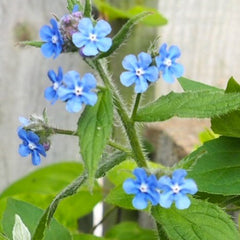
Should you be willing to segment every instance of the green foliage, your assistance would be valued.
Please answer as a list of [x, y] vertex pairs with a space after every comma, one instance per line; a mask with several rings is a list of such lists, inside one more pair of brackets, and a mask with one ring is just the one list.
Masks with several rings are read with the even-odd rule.
[[94, 0], [94, 3], [102, 14], [104, 14], [110, 21], [113, 20], [120, 18], [132, 18], [139, 14], [143, 12], [150, 12], [153, 14], [152, 15], [145, 18], [142, 22], [143, 23], [150, 26], [159, 26], [167, 24], [167, 19], [160, 14], [157, 10], [153, 8], [149, 8], [145, 6], [137, 5], [130, 9], [125, 9], [123, 10], [115, 7], [106, 2], [99, 0]]
[[110, 90], [105, 90], [98, 93], [98, 102], [93, 107], [88, 105], [85, 109], [78, 122], [78, 131], [79, 141], [81, 152], [86, 168], [88, 172], [88, 177], [90, 182], [91, 187], [93, 186], [95, 174], [99, 164], [100, 159], [111, 133], [112, 129], [113, 113], [112, 96]]
[[229, 112], [240, 108], [240, 101], [238, 93], [229, 93], [225, 94], [220, 91], [204, 90], [200, 90], [198, 91], [190, 91], [179, 93], [172, 92], [167, 95], [163, 96], [159, 98], [155, 101], [139, 109], [136, 116], [134, 120], [141, 122], [146, 122], [163, 121], [171, 118], [175, 116], [185, 118], [209, 118], [224, 114]]
[[41, 41], [21, 41], [23, 42], [19, 42], [20, 46], [33, 46], [39, 48], [45, 43]]
[[106, 233], [106, 237], [111, 239], [122, 240], [131, 240], [135, 239], [142, 240], [151, 239], [151, 240], [155, 239], [155, 235], [154, 231], [147, 229], [140, 228], [135, 222], [123, 222], [113, 227]]
[[[14, 223], [15, 215], [16, 214], [18, 214], [21, 218], [30, 232], [32, 236], [35, 228], [43, 212], [44, 211], [28, 203], [17, 200], [11, 199], [8, 200], [8, 201], [6, 210], [2, 221], [4, 232], [11, 240], [12, 236], [12, 231]], [[46, 232], [46, 234], [44, 240], [55, 240], [53, 239], [70, 240], [71, 236], [67, 229], [65, 228], [61, 225], [55, 220], [53, 220]]]
[[206, 142], [203, 146], [197, 149], [197, 150], [190, 154], [193, 157], [203, 151], [205, 152], [196, 162], [192, 167], [188, 177], [192, 177], [196, 182], [200, 191], [214, 194], [231, 195], [239, 195], [240, 193], [239, 170], [240, 172], [240, 140], [238, 139], [223, 137], [221, 137], [216, 139]]
[[236, 228], [235, 224], [231, 221], [230, 217], [221, 209], [215, 205], [201, 200], [191, 199], [192, 203], [189, 209], [183, 210], [179, 210], [172, 206], [170, 209], [165, 209], [158, 206], [152, 208], [152, 214], [155, 219], [161, 226], [161, 230], [165, 232], [170, 240], [183, 240], [187, 239], [200, 240], [227, 240], [238, 240], [240, 237], [239, 233]]
[[82, 14], [86, 17], [90, 17], [89, 18], [91, 17], [92, 7], [92, 1], [91, 0], [87, 0], [85, 1], [84, 10], [84, 14]]
[[191, 91], [208, 90], [224, 92], [224, 90], [218, 88], [213, 86], [207, 85], [203, 83], [197, 82], [183, 77], [179, 77], [181, 78], [178, 78], [178, 80], [180, 84], [184, 91]]
[[[217, 116], [211, 119], [211, 127], [215, 133], [217, 133], [226, 136], [239, 138], [240, 136], [240, 128], [239, 124], [240, 120], [240, 110], [235, 110], [223, 115]], [[228, 82], [227, 88], [225, 92], [228, 93], [239, 93], [240, 91], [240, 85], [236, 82], [234, 78], [230, 78]]]
[[77, 234], [73, 235], [73, 236], [72, 240], [108, 240], [105, 238], [99, 237], [93, 236], [95, 235], [85, 234]]

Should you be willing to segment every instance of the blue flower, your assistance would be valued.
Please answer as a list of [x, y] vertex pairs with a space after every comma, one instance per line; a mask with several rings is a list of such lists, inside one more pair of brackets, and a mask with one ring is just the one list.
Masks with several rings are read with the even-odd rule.
[[52, 104], [56, 102], [58, 98], [58, 96], [57, 91], [61, 84], [62, 84], [63, 76], [62, 68], [60, 66], [58, 70], [58, 75], [56, 75], [56, 74], [53, 70], [49, 70], [48, 72], [48, 76], [50, 80], [53, 84], [53, 85], [47, 88], [46, 89], [44, 93], [45, 98], [50, 101], [51, 101]]
[[43, 54], [46, 58], [50, 58], [53, 54], [54, 55], [54, 59], [62, 52], [62, 48], [64, 43], [62, 37], [58, 28], [58, 24], [56, 20], [55, 19], [51, 19], [50, 22], [52, 26], [52, 28], [47, 25], [44, 25], [40, 30], [40, 35], [41, 39], [45, 42], [41, 47], [41, 50]]
[[135, 92], [138, 93], [142, 93], [146, 91], [148, 87], [151, 82], [155, 82], [158, 78], [158, 71], [157, 67], [153, 66], [150, 66], [152, 62], [152, 59], [150, 55], [144, 52], [140, 52], [142, 53], [138, 54], [138, 58], [137, 60], [136, 56], [131, 54], [126, 56], [125, 57], [122, 62], [123, 67], [128, 71], [124, 72], [120, 75], [120, 79], [122, 84], [127, 87], [135, 83]]
[[173, 83], [175, 79], [180, 77], [183, 75], [184, 69], [182, 65], [178, 63], [175, 62], [177, 58], [179, 58], [181, 54], [181, 53], [178, 47], [173, 45], [171, 46], [170, 47], [168, 51], [167, 50], [167, 45], [165, 42], [160, 48], [159, 53], [160, 55], [155, 58], [158, 69], [162, 72], [163, 79], [167, 82], [169, 83]]
[[108, 51], [110, 48], [112, 44], [112, 39], [107, 37], [106, 37], [111, 31], [111, 27], [107, 21], [101, 20], [98, 21], [94, 27], [93, 24], [90, 18], [83, 18], [79, 21], [78, 28], [79, 32], [73, 34], [72, 36], [72, 40], [76, 47], [81, 48], [83, 55], [88, 56], [93, 56], [98, 55], [99, 51], [104, 52]]
[[158, 182], [159, 184], [159, 189], [164, 191], [160, 193], [160, 199], [159, 203], [162, 207], [166, 208], [170, 208], [170, 207], [174, 201], [177, 209], [185, 209], [189, 207], [191, 203], [190, 200], [186, 194], [194, 194], [198, 191], [197, 186], [194, 180], [192, 179], [184, 179], [184, 178], [187, 174], [186, 170], [180, 169], [179, 169], [174, 171], [172, 175], [172, 179], [167, 176], [164, 176], [160, 178]]
[[123, 188], [127, 194], [132, 194], [136, 195], [133, 199], [132, 203], [135, 208], [138, 209], [145, 209], [147, 206], [149, 200], [152, 204], [153, 205], [157, 205], [159, 201], [159, 193], [157, 190], [158, 183], [156, 178], [155, 175], [151, 175], [148, 177], [144, 169], [140, 168], [136, 168], [133, 172], [136, 177], [136, 179], [132, 179], [130, 178], [126, 180], [123, 184]]
[[23, 157], [25, 157], [29, 155], [30, 153], [32, 156], [32, 161], [33, 165], [39, 165], [41, 161], [40, 154], [45, 157], [46, 157], [46, 153], [44, 147], [39, 143], [40, 139], [38, 135], [31, 131], [27, 131], [22, 128], [21, 127], [18, 131], [18, 135], [23, 141], [23, 143], [19, 145], [19, 154]]
[[81, 80], [79, 73], [75, 71], [69, 71], [68, 73], [64, 75], [63, 81], [63, 85], [60, 86], [57, 91], [59, 97], [62, 101], [66, 101], [67, 102], [66, 107], [67, 111], [72, 112], [77, 112], [81, 110], [82, 108], [82, 104], [85, 104], [93, 106], [97, 101], [97, 94], [91, 90], [97, 87], [96, 86], [96, 80], [94, 76], [92, 74], [88, 73], [84, 75]]

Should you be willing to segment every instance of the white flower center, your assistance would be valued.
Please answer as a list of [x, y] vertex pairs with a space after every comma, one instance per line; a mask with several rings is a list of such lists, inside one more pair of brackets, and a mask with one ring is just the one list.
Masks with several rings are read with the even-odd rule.
[[29, 142], [28, 146], [30, 150], [33, 150], [37, 147], [36, 146], [34, 143], [30, 142]]
[[165, 58], [164, 63], [163, 61], [164, 65], [168, 66], [168, 67], [172, 65], [172, 63], [171, 59], [167, 58]]
[[137, 70], [136, 68], [136, 75], [140, 77], [140, 76], [144, 74], [144, 70], [142, 68], [138, 68]]
[[181, 189], [179, 185], [178, 184], [174, 184], [176, 185], [172, 186], [172, 191], [177, 194], [178, 193], [179, 193]]
[[56, 44], [58, 40], [58, 37], [55, 35], [53, 35], [52, 38], [52, 43]]
[[90, 33], [89, 38], [92, 42], [97, 40], [97, 38], [96, 34], [91, 34]]
[[140, 189], [140, 191], [144, 193], [148, 191], [148, 185], [144, 183], [142, 183], [139, 189]]
[[81, 87], [75, 87], [75, 94], [78, 96], [82, 94], [83, 90], [83, 88]]
[[53, 85], [53, 89], [56, 90], [60, 87], [59, 86], [58, 82], [54, 82]]

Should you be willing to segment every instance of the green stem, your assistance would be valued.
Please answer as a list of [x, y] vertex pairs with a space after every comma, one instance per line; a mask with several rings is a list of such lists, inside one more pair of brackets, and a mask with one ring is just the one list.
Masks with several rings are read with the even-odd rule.
[[135, 103], [134, 106], [131, 117], [131, 120], [133, 120], [135, 116], [138, 109], [141, 97], [141, 93], [138, 93], [136, 97]]
[[52, 128], [48, 127], [49, 130], [50, 128], [54, 135], [55, 134], [69, 135], [72, 136], [78, 136], [76, 131], [62, 129], [54, 128], [50, 127]]
[[[139, 167], [147, 167], [147, 163], [138, 137], [137, 134], [134, 124], [135, 122], [131, 119], [128, 116], [126, 109], [123, 107], [121, 98], [118, 93], [115, 89], [113, 85], [111, 80], [109, 79], [107, 70], [102, 64], [101, 60], [95, 60], [94, 63], [99, 74], [103, 81], [105, 85], [111, 89], [113, 93], [113, 101], [117, 111], [120, 117], [127, 134], [130, 144], [132, 148], [133, 154], [134, 159]], [[139, 99], [140, 101], [140, 97], [138, 97]]]
[[131, 153], [131, 150], [124, 147], [120, 145], [113, 141], [110, 141], [109, 139], [108, 144], [108, 145], [116, 149], [126, 153]]

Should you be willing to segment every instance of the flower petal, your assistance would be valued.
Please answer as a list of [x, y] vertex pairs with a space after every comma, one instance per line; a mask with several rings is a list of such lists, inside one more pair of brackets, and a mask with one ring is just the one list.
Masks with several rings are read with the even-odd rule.
[[153, 66], [150, 67], [145, 70], [144, 77], [145, 78], [150, 82], [154, 82], [158, 80], [159, 74], [157, 67]]
[[53, 31], [52, 30], [48, 25], [44, 25], [40, 30], [40, 37], [43, 41], [47, 42], [52, 40]]
[[33, 144], [38, 144], [40, 139], [38, 135], [31, 131], [27, 131], [27, 137], [29, 141], [35, 143]]
[[138, 68], [138, 64], [136, 56], [132, 54], [125, 56], [122, 62], [123, 67], [127, 70], [134, 71], [134, 73], [137, 68]]
[[48, 42], [46, 43], [41, 46], [42, 55], [43, 54], [46, 58], [50, 58], [54, 53], [54, 48], [52, 43], [50, 42]]
[[145, 209], [147, 207], [148, 203], [146, 199], [145, 194], [141, 193], [140, 193], [136, 195], [132, 201], [133, 206], [137, 209]]
[[32, 164], [35, 165], [39, 165], [41, 163], [41, 159], [39, 154], [35, 149], [32, 153]]
[[141, 76], [136, 80], [135, 91], [137, 93], [142, 93], [146, 91], [149, 85], [146, 79], [145, 79]]
[[54, 87], [50, 87], [46, 88], [44, 92], [44, 96], [47, 100], [52, 101], [52, 104], [55, 103], [58, 98], [57, 92], [52, 88]]
[[128, 87], [132, 85], [137, 79], [137, 77], [135, 73], [131, 72], [123, 72], [122, 74], [121, 72], [120, 79], [121, 83], [125, 86]]
[[171, 190], [172, 182], [170, 178], [171, 177], [166, 176], [162, 176], [159, 180], [158, 182], [158, 186], [160, 190], [169, 191]]
[[171, 46], [170, 47], [168, 52], [168, 56], [173, 62], [176, 58], [180, 57], [181, 53], [179, 48], [177, 46], [173, 45]]
[[174, 185], [176, 183], [180, 185], [182, 182], [183, 184], [184, 178], [187, 174], [186, 170], [182, 169], [178, 169], [174, 171], [172, 175], [172, 181]]
[[97, 38], [102, 38], [108, 35], [112, 30], [112, 29], [110, 25], [107, 21], [103, 20], [99, 20], [95, 26], [95, 33], [97, 36]]
[[165, 68], [164, 72], [163, 72], [162, 76], [165, 81], [169, 83], [173, 83], [175, 80], [175, 78], [172, 73], [169, 69], [170, 68]]
[[70, 99], [68, 101], [66, 105], [66, 110], [70, 112], [75, 112], [75, 113], [80, 111], [82, 108], [82, 102], [80, 98], [76, 96], [74, 97], [73, 97]]
[[18, 134], [19, 138], [25, 141], [27, 141], [27, 134], [26, 130], [25, 130], [22, 128], [21, 127], [18, 131]]
[[94, 106], [96, 104], [97, 100], [97, 94], [93, 92], [83, 92], [81, 98], [82, 96], [82, 102], [83, 102], [88, 105]]
[[100, 40], [96, 42], [96, 45], [99, 50], [103, 52], [107, 52], [110, 48], [112, 45], [112, 39], [110, 38], [101, 38], [103, 39], [98, 39]]
[[186, 179], [182, 185], [180, 186], [181, 188], [181, 193], [187, 194], [187, 193], [191, 194], [195, 194], [198, 190], [197, 186], [194, 180], [192, 179]]
[[162, 44], [160, 48], [159, 53], [162, 59], [163, 58], [164, 59], [167, 55], [167, 44], [165, 43], [163, 44]]
[[51, 81], [52, 83], [53, 81], [53, 83], [57, 81], [57, 77], [55, 72], [53, 70], [49, 70], [48, 72], [48, 76]]
[[190, 206], [191, 202], [189, 198], [186, 195], [179, 193], [175, 196], [175, 202], [176, 208], [180, 209], [183, 210], [181, 209], [186, 209]]
[[173, 63], [170, 67], [170, 71], [178, 78], [182, 76], [184, 72], [184, 68], [183, 65], [182, 65], [178, 63]]
[[138, 168], [134, 169], [133, 173], [141, 183], [145, 182], [146, 184], [147, 180], [147, 175], [146, 171], [142, 168]]
[[65, 101], [71, 98], [75, 95], [73, 90], [62, 86], [60, 86], [57, 91], [57, 93], [59, 97], [62, 101]]
[[28, 147], [27, 145], [21, 144], [20, 143], [18, 151], [21, 156], [24, 157], [25, 157], [31, 153], [31, 151]]
[[128, 178], [130, 179], [126, 179], [123, 184], [123, 188], [126, 193], [129, 194], [136, 194], [140, 191], [139, 190], [138, 188], [135, 180]]
[[80, 48], [84, 46], [90, 42], [89, 38], [88, 38], [84, 35], [81, 33], [77, 32], [73, 34], [72, 37], [72, 41], [76, 47]]
[[149, 67], [149, 66], [152, 62], [152, 59], [150, 54], [144, 52], [140, 52], [142, 53], [138, 54], [138, 57], [139, 67], [143, 68], [144, 70]]
[[96, 84], [97, 84], [96, 80], [93, 74], [89, 73], [86, 73], [82, 78], [82, 84], [84, 88], [84, 90], [88, 91], [89, 90], [93, 88], [96, 88]]
[[94, 56], [98, 54], [99, 52], [97, 49], [97, 47], [95, 43], [90, 41], [89, 40], [88, 44], [87, 44], [83, 47], [82, 52], [85, 56]]
[[92, 22], [90, 18], [82, 18], [79, 22], [78, 27], [79, 31], [85, 36], [89, 37], [89, 34], [93, 32], [93, 26]]
[[173, 195], [171, 191], [167, 191], [165, 192], [160, 194], [160, 198], [159, 203], [162, 207], [166, 208], [170, 208], [172, 204], [174, 199]]

